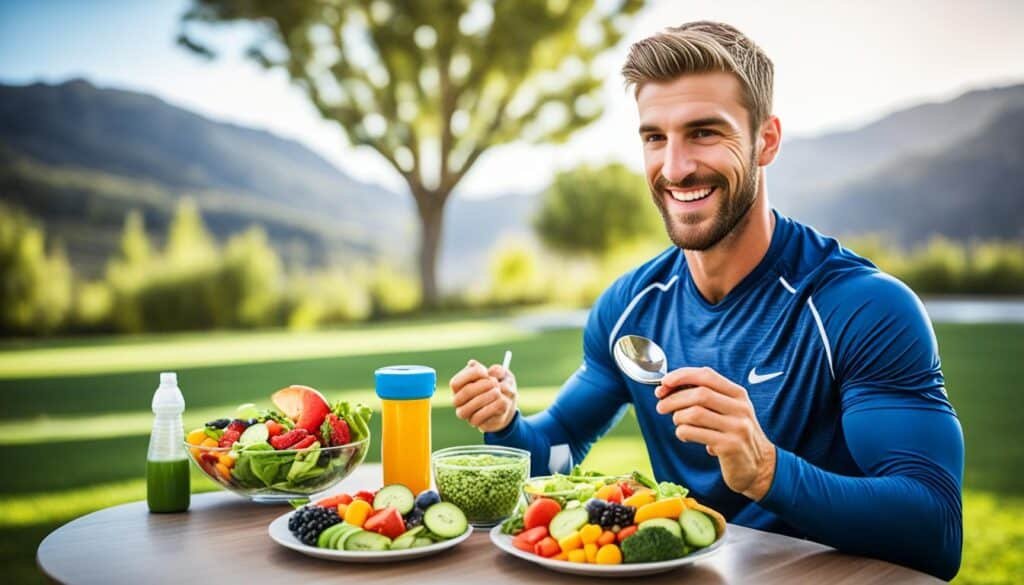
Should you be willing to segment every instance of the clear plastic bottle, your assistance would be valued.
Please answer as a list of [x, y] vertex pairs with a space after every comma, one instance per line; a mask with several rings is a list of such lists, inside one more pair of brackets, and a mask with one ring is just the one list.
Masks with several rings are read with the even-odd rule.
[[185, 406], [184, 399], [178, 387], [176, 373], [163, 371], [160, 375], [160, 384], [153, 397], [152, 410], [155, 416], [147, 456], [147, 501], [150, 511], [156, 513], [184, 512], [188, 509], [190, 502], [189, 466], [184, 448], [184, 434], [182, 416]]
[[381, 453], [384, 485], [400, 483], [417, 493], [430, 488], [430, 461], [431, 449], [430, 400], [436, 388], [436, 371], [426, 366], [391, 366], [375, 370], [375, 389], [382, 403], [382, 424]]

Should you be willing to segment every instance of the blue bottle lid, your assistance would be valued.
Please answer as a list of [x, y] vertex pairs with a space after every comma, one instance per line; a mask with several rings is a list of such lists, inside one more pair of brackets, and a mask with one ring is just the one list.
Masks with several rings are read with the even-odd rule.
[[379, 368], [375, 372], [375, 387], [378, 397], [382, 399], [399, 400], [408, 400], [428, 398], [432, 397], [436, 386], [436, 373], [433, 368], [415, 365], [400, 365]]

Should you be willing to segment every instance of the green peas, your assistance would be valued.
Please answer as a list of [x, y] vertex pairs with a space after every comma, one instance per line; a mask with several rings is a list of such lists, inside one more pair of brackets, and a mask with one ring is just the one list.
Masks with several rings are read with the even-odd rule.
[[434, 454], [434, 470], [435, 482], [442, 500], [455, 504], [465, 513], [469, 522], [475, 526], [494, 525], [510, 515], [517, 505], [521, 489], [529, 475], [529, 454], [515, 449], [515, 453], [498, 455], [480, 451], [497, 449], [492, 447], [474, 448], [475, 454], [466, 448], [452, 448], [462, 451], [442, 455], [447, 449]]

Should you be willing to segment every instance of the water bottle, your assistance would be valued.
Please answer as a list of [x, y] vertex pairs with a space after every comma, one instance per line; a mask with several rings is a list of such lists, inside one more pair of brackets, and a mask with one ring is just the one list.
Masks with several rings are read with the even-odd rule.
[[154, 419], [147, 457], [147, 501], [150, 511], [156, 513], [186, 512], [190, 503], [189, 466], [184, 448], [184, 434], [182, 416], [185, 406], [184, 399], [178, 387], [176, 373], [163, 371], [160, 375], [160, 384], [153, 397], [152, 404]]
[[416, 494], [430, 487], [431, 432], [430, 427], [430, 400], [436, 388], [436, 371], [426, 366], [392, 366], [376, 369], [375, 374], [375, 390], [382, 403], [382, 426], [381, 451], [384, 486], [396, 483], [403, 484]]

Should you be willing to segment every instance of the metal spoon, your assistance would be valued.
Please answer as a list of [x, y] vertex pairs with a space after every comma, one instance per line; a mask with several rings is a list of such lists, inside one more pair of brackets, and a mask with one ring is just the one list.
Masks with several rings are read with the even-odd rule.
[[627, 335], [617, 339], [613, 346], [613, 356], [620, 370], [628, 377], [637, 382], [644, 384], [659, 385], [667, 372], [667, 361], [663, 349], [654, 342], [646, 337], [635, 335]]

